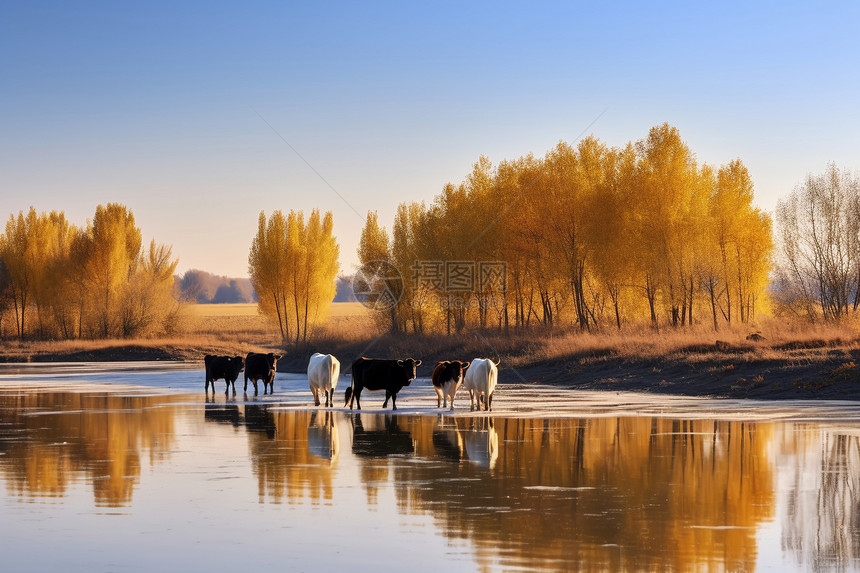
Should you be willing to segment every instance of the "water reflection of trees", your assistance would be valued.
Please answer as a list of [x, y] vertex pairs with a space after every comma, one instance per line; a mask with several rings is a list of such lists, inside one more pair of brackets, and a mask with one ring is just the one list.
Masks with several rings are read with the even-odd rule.
[[168, 405], [176, 397], [162, 396], [125, 396], [103, 393], [41, 392], [0, 393], [0, 424], [3, 428], [3, 438], [0, 442], [0, 469], [10, 490], [23, 497], [62, 497], [70, 485], [85, 476], [87, 483], [92, 483], [96, 504], [113, 507], [129, 504], [140, 475], [142, 451], [148, 450], [151, 464], [170, 450], [174, 437], [175, 408]]
[[291, 503], [296, 503], [307, 497], [315, 503], [332, 503], [333, 474], [339, 452], [339, 439], [333, 411], [279, 411], [256, 405], [245, 405], [244, 420], [248, 429], [249, 445], [253, 472], [257, 477], [260, 502], [268, 500], [279, 502], [285, 498]]
[[799, 424], [786, 427], [781, 438], [781, 450], [786, 455], [789, 466], [785, 472], [787, 483], [786, 515], [782, 535], [782, 549], [794, 552], [797, 562], [813, 570], [843, 570], [856, 568], [860, 562], [860, 452], [860, 437], [837, 430], [822, 430], [816, 425]]
[[414, 441], [415, 455], [433, 457], [439, 464], [389, 463], [378, 458], [362, 458], [371, 473], [363, 476], [368, 491], [391, 470], [399, 508], [406, 513], [430, 512], [450, 537], [471, 540], [477, 549], [478, 560], [485, 564], [499, 559], [511, 566], [605, 570], [672, 568], [682, 570], [703, 567], [751, 569], [756, 565], [756, 527], [771, 516], [774, 492], [768, 451], [772, 425], [735, 422], [685, 421], [650, 418], [615, 418], [579, 420], [399, 417], [398, 430], [408, 431]]

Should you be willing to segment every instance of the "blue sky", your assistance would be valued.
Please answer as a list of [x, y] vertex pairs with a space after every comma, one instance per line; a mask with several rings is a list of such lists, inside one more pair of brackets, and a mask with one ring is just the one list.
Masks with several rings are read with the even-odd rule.
[[560, 140], [572, 142], [584, 129], [613, 146], [646, 137], [649, 127], [667, 122], [677, 127], [700, 161], [720, 165], [740, 156], [754, 177], [757, 204], [770, 212], [809, 172], [820, 173], [831, 160], [850, 171], [860, 169], [860, 4], [834, 2], [821, 7], [787, 3], [556, 3], [249, 2], [51, 2], [4, 0], [0, 5], [0, 217], [30, 208], [62, 211], [82, 226], [100, 203], [122, 202], [131, 208], [146, 238], [173, 245], [180, 272], [193, 268], [243, 277], [259, 211], [332, 209], [344, 273], [353, 272], [364, 212], [375, 209], [389, 226], [399, 201], [432, 200], [447, 181], [460, 182], [481, 153], [496, 162], [532, 152], [540, 156]]

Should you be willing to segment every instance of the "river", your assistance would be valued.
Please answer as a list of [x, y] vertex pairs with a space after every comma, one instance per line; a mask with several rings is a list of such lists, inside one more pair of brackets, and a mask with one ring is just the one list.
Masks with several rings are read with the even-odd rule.
[[535, 385], [498, 386], [492, 414], [469, 412], [467, 395], [460, 393], [454, 412], [439, 412], [429, 380], [419, 379], [400, 394], [397, 414], [381, 409], [382, 394], [365, 392], [361, 413], [342, 408], [344, 377], [333, 409], [315, 408], [304, 376], [278, 373], [274, 395], [227, 394], [222, 380], [214, 394], [204, 395], [202, 364], [125, 363], [112, 364], [0, 365], [0, 557], [4, 571], [212, 571], [265, 570], [320, 571], [703, 570], [860, 570], [860, 402], [764, 402], [684, 398], [627, 393], [585, 392]]

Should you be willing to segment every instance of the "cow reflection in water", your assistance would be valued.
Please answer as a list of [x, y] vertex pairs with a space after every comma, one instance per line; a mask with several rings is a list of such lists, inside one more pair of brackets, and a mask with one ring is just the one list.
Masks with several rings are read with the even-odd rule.
[[463, 436], [467, 458], [471, 462], [481, 467], [493, 469], [497, 461], [499, 441], [498, 434], [494, 426], [494, 419], [490, 417], [482, 417], [480, 418], [463, 418], [462, 421], [469, 425]]
[[401, 429], [398, 425], [398, 417], [391, 415], [367, 415], [357, 414], [352, 417], [353, 431], [353, 443], [352, 450], [355, 455], [365, 457], [385, 457], [393, 455], [410, 455], [414, 453], [415, 447], [413, 439], [410, 433]]
[[291, 503], [307, 498], [314, 502], [329, 501], [333, 499], [333, 489], [332, 482], [339, 451], [339, 443], [335, 419], [332, 412], [312, 412], [305, 410], [293, 410], [245, 404], [245, 417], [252, 470], [258, 481], [259, 502], [287, 500]]
[[474, 418], [456, 418], [450, 428], [444, 426], [434, 429], [432, 439], [436, 454], [455, 461], [466, 460], [480, 467], [490, 469], [494, 469], [498, 456], [499, 438], [494, 426], [494, 420], [490, 417], [476, 417]]
[[204, 412], [204, 420], [225, 424], [229, 424], [238, 429], [242, 424], [242, 418], [238, 404], [215, 404], [214, 395], [211, 399], [207, 396]]
[[268, 439], [272, 439], [275, 437], [277, 428], [274, 418], [268, 407], [264, 406], [249, 404], [245, 404], [245, 425], [251, 431], [265, 433]]
[[337, 461], [339, 450], [339, 442], [338, 431], [333, 412], [329, 411], [314, 411], [311, 415], [310, 423], [308, 429], [308, 451], [314, 456], [329, 461], [332, 465]]

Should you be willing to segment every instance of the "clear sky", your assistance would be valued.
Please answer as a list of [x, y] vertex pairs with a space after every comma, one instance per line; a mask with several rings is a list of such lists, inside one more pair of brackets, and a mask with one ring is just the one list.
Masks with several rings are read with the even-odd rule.
[[611, 146], [646, 137], [649, 127], [667, 122], [677, 127], [699, 161], [719, 165], [740, 156], [754, 177], [757, 205], [769, 211], [810, 172], [821, 173], [830, 161], [853, 171], [860, 167], [860, 3], [701, 2], [421, 2], [58, 2], [4, 0], [0, 2], [0, 218], [34, 206], [39, 211], [62, 210], [75, 224], [84, 225], [99, 203], [122, 202], [132, 210], [145, 238], [172, 245], [182, 273], [192, 267], [227, 276], [247, 276], [247, 255], [260, 211], [332, 209], [344, 273], [353, 272], [364, 213], [375, 209], [389, 227], [399, 201], [432, 200], [446, 182], [460, 182], [482, 153], [494, 161], [545, 152], [561, 139], [572, 143], [585, 129]]

